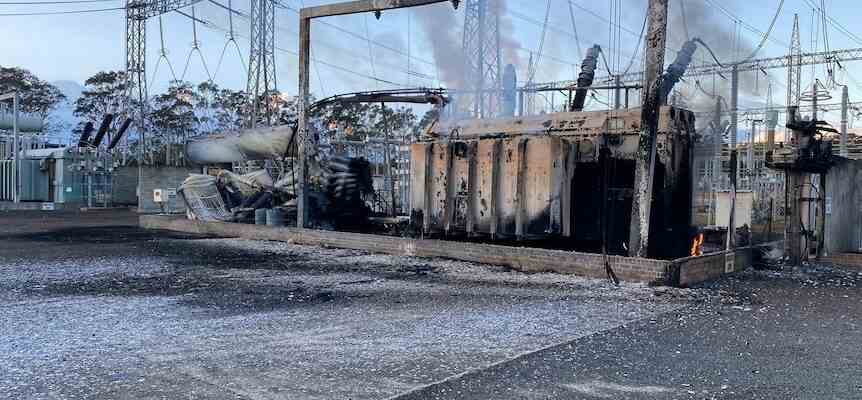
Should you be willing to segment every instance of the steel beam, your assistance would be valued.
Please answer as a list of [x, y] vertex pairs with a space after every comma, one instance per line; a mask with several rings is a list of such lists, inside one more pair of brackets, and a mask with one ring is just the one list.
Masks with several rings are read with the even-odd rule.
[[300, 10], [300, 19], [313, 19], [317, 18], [351, 14], [382, 11], [394, 9], [413, 7], [428, 5], [451, 1], [449, 0], [357, 0], [345, 2], [304, 8]]
[[298, 109], [298, 139], [297, 144], [299, 162], [297, 200], [297, 226], [301, 228], [308, 226], [307, 192], [308, 152], [317, 145], [309, 132], [308, 120], [310, 85], [310, 51], [311, 23], [312, 19], [334, 16], [370, 12], [380, 12], [385, 10], [428, 5], [451, 1], [457, 6], [458, 2], [454, 0], [359, 0], [347, 2], [302, 8], [300, 12], [299, 56]]
[[[815, 65], [830, 62], [842, 62], [862, 60], [862, 48], [852, 48], [824, 52], [816, 52], [799, 54], [793, 63], [791, 57], [785, 56], [757, 59], [742, 63], [727, 65], [710, 64], [698, 66], [692, 65], [683, 76], [688, 78], [730, 73], [734, 66], [741, 72], [786, 68], [792, 65]], [[541, 88], [546, 86], [557, 87], [576, 87], [576, 80], [566, 80], [536, 84], [528, 88]], [[621, 76], [621, 80], [624, 85], [633, 84], [643, 81], [644, 77], [644, 72], [632, 72]], [[596, 82], [604, 82], [614, 80], [611, 76], [595, 77]]]

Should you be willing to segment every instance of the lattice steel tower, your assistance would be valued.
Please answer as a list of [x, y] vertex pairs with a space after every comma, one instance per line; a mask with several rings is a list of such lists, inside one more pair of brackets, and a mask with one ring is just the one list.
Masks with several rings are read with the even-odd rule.
[[800, 38], [799, 23], [798, 15], [795, 15], [791, 40], [789, 51], [788, 60], [787, 100], [786, 107], [799, 106], [800, 102], [801, 88], [801, 80], [802, 54]]
[[148, 8], [143, 6], [148, 2], [139, 0], [127, 0], [126, 5], [126, 30], [125, 34], [126, 60], [125, 64], [126, 82], [126, 101], [125, 108], [128, 117], [133, 119], [139, 135], [139, 162], [142, 163], [145, 146], [145, 123], [148, 92], [146, 74], [146, 23], [148, 16]]
[[459, 101], [465, 106], [469, 106], [473, 116], [479, 118], [494, 117], [498, 115], [502, 97], [501, 74], [501, 55], [499, 23], [500, 19], [498, 0], [467, 0], [465, 4], [465, 18], [463, 36], [463, 47], [465, 58], [464, 90], [470, 93]]
[[250, 101], [250, 112], [249, 124], [252, 128], [257, 125], [259, 121], [264, 121], [268, 126], [273, 124], [273, 108], [267, 103], [270, 95], [274, 94], [277, 89], [275, 65], [275, 0], [251, 0], [250, 58], [248, 75], [247, 90]]

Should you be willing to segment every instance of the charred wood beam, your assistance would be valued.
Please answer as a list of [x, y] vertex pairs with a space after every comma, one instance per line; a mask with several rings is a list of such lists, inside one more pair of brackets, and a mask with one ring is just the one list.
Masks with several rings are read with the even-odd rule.
[[661, 83], [661, 73], [664, 64], [668, 13], [668, 0], [650, 0], [648, 7], [648, 27], [645, 46], [645, 78], [643, 83], [644, 89], [641, 116], [641, 129], [635, 164], [635, 193], [632, 203], [631, 228], [629, 238], [629, 252], [631, 256], [646, 257], [648, 252], [652, 198], [656, 152], [656, 139], [658, 131], [658, 122], [660, 104], [659, 87]]

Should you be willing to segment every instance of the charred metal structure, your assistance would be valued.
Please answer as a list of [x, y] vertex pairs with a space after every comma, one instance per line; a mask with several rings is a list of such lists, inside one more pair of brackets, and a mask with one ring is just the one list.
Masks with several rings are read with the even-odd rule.
[[[411, 145], [411, 178], [413, 221], [427, 235], [466, 236], [496, 240], [546, 241], [581, 251], [599, 251], [604, 245], [611, 254], [626, 254], [630, 230], [635, 182], [635, 165], [642, 121], [640, 108], [616, 111], [570, 112], [511, 118], [440, 122], [429, 127], [422, 139]], [[665, 259], [688, 256], [692, 234], [692, 161], [694, 138], [694, 114], [681, 108], [661, 107], [659, 117], [648, 257]]]

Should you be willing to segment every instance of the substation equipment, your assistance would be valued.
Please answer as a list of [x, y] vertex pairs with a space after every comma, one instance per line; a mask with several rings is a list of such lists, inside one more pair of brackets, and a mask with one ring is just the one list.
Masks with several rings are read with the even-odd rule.
[[86, 125], [76, 146], [59, 146], [48, 142], [43, 135], [43, 122], [39, 116], [20, 112], [15, 93], [0, 98], [13, 100], [13, 107], [7, 111], [0, 110], [0, 130], [9, 130], [12, 134], [0, 134], [0, 201], [18, 203], [43, 203], [42, 209], [50, 209], [66, 206], [107, 207], [112, 205], [112, 176], [120, 161], [113, 150], [129, 123], [123, 124], [117, 134], [106, 146], [99, 146], [107, 136], [113, 116], [106, 116], [95, 136], [91, 137], [94, 130], [92, 122]]
[[[481, 237], [500, 240], [515, 239], [565, 242], [579, 251], [599, 251], [605, 237], [609, 253], [626, 254], [630, 230], [635, 179], [635, 158], [637, 154], [641, 115], [640, 108], [614, 111], [568, 112], [522, 117], [444, 122], [435, 124], [420, 141], [411, 145], [411, 195], [414, 217], [421, 219], [421, 228], [425, 234]], [[656, 166], [651, 218], [651, 242], [662, 244], [651, 248], [648, 255], [659, 259], [688, 256], [692, 230], [692, 162], [694, 135], [694, 114], [686, 110], [665, 106], [660, 111]]]

